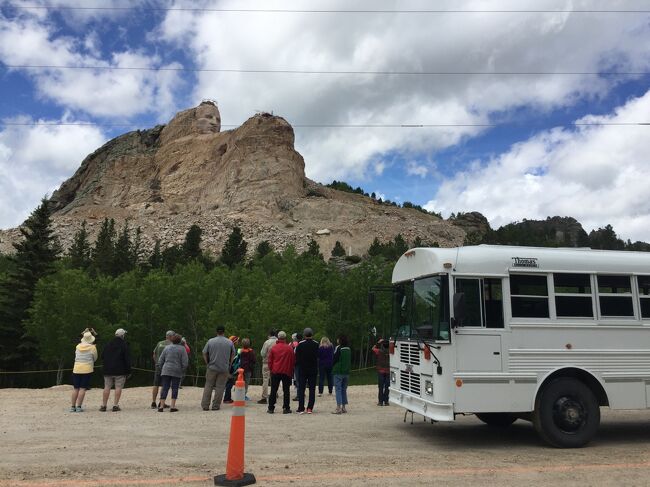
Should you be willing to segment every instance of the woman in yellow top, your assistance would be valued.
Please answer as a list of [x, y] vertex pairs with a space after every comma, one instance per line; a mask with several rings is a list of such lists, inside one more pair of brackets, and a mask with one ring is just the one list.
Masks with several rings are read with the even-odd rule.
[[94, 369], [94, 364], [98, 356], [96, 347], [94, 344], [95, 338], [90, 331], [85, 331], [80, 342], [76, 347], [75, 352], [75, 361], [72, 376], [74, 388], [72, 394], [70, 412], [83, 412], [82, 406], [86, 391], [89, 388], [91, 375]]

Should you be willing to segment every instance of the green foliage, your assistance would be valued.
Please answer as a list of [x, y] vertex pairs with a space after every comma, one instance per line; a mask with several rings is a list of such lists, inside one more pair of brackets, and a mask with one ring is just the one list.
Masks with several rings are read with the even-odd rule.
[[243, 238], [240, 227], [234, 227], [225, 244], [222, 250], [221, 257], [221, 261], [230, 268], [234, 267], [234, 266], [243, 262], [245, 258], [247, 249], [247, 243]]
[[92, 253], [92, 269], [95, 274], [110, 275], [114, 275], [114, 259], [116, 238], [115, 221], [112, 219], [105, 218], [98, 234]]
[[320, 247], [318, 243], [312, 238], [309, 243], [308, 246], [307, 250], [302, 255], [317, 258], [322, 260], [323, 256], [321, 252], [320, 251]]
[[202, 229], [198, 225], [194, 224], [190, 228], [186, 234], [185, 239], [183, 245], [183, 251], [185, 259], [189, 261], [190, 260], [199, 259], [202, 255], [201, 246], [200, 248], [202, 237]]
[[44, 198], [41, 203], [31, 214], [20, 229], [22, 241], [12, 244], [17, 252], [9, 258], [10, 262], [7, 274], [0, 289], [0, 334], [3, 338], [0, 342], [0, 367], [13, 368], [19, 364], [34, 363], [36, 358], [34, 341], [24, 336], [24, 322], [28, 316], [28, 309], [32, 303], [36, 286], [39, 280], [54, 271], [60, 249], [51, 229], [51, 212], [48, 200]]
[[608, 224], [603, 228], [591, 231], [589, 235], [589, 243], [592, 249], [625, 250], [625, 243], [622, 239], [618, 238], [616, 233], [611, 225]]
[[347, 183], [342, 181], [338, 181], [334, 180], [333, 182], [327, 185], [327, 187], [341, 191], [350, 193], [363, 195], [365, 196], [369, 196], [361, 187], [353, 188]]
[[80, 269], [87, 269], [91, 264], [91, 246], [88, 237], [88, 233], [86, 229], [86, 221], [84, 220], [81, 225], [80, 229], [75, 234], [73, 238], [73, 242], [68, 252], [69, 264], [71, 268]]
[[45, 277], [38, 282], [26, 327], [27, 333], [36, 341], [39, 359], [49, 365], [54, 365], [61, 369], [72, 364], [74, 357], [74, 349], [81, 331], [88, 327], [94, 327], [97, 331], [102, 330], [102, 299], [95, 284], [85, 271], [78, 269], [61, 269], [56, 273]]
[[339, 241], [336, 241], [335, 245], [332, 251], [331, 252], [332, 257], [342, 257], [346, 255], [346, 252], [342, 245]]
[[255, 259], [261, 259], [272, 252], [273, 252], [273, 248], [268, 240], [265, 240], [261, 242], [256, 246], [255, 255]]
[[156, 239], [153, 250], [148, 260], [149, 267], [152, 269], [158, 269], [162, 268], [163, 264], [163, 258], [162, 256], [160, 240]]
[[133, 252], [133, 245], [131, 241], [128, 223], [126, 223], [118, 238], [114, 248], [113, 263], [111, 271], [112, 275], [116, 276], [129, 271], [135, 268], [135, 262]]

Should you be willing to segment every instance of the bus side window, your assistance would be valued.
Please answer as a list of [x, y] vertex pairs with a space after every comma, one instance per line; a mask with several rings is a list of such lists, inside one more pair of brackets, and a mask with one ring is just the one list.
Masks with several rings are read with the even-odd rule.
[[504, 328], [503, 307], [502, 282], [501, 278], [486, 278], [483, 280], [485, 315], [485, 326], [488, 328]]
[[486, 278], [482, 279], [474, 278], [456, 278], [456, 292], [465, 294], [466, 310], [466, 317], [461, 326], [476, 327], [499, 328], [504, 328], [502, 290], [501, 279], [497, 278]]

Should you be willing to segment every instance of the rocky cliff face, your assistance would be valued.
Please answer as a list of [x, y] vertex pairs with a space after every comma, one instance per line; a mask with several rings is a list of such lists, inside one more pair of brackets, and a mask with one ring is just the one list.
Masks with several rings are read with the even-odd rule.
[[[110, 141], [85, 159], [78, 170], [50, 197], [54, 207], [54, 227], [64, 246], [69, 246], [72, 236], [83, 220], [87, 221], [91, 236], [95, 235], [104, 217], [115, 218], [118, 228], [128, 221], [130, 227], [142, 227], [144, 247], [152, 247], [155, 240], [160, 239], [163, 246], [181, 242], [190, 225], [197, 224], [204, 230], [204, 249], [217, 254], [234, 225], [240, 226], [252, 250], [259, 241], [268, 240], [279, 250], [290, 243], [302, 251], [312, 237], [318, 241], [324, 255], [328, 255], [338, 239], [350, 253], [362, 255], [375, 237], [386, 241], [401, 232], [408, 241], [418, 237], [446, 246], [461, 245], [466, 231], [436, 217], [413, 210], [382, 205], [364, 196], [335, 191], [305, 178], [303, 157], [294, 149], [293, 128], [283, 118], [267, 114], [256, 115], [234, 130], [221, 132], [221, 117], [216, 104], [205, 102], [199, 106], [179, 113], [167, 125], [125, 134]], [[10, 252], [12, 241], [18, 236], [17, 228], [0, 232], [0, 252]]]

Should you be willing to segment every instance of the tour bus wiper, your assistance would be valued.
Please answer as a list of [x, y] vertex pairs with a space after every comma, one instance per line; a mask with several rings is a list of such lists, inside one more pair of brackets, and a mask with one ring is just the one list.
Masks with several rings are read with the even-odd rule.
[[443, 370], [441, 362], [432, 350], [430, 345], [425, 342], [423, 338], [421, 340], [420, 337], [419, 332], [415, 329], [416, 337], [419, 345], [421, 343], [427, 348], [434, 359], [434, 363], [438, 364], [436, 369], [437, 375], [442, 375]]

